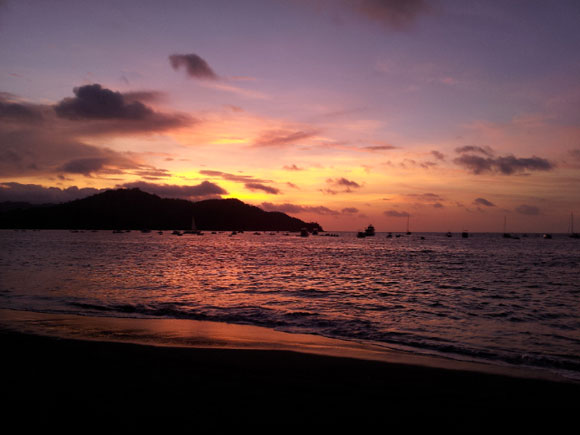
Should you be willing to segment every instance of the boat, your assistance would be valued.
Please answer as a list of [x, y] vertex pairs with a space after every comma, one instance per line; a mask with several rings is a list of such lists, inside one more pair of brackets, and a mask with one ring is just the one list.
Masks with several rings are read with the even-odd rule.
[[407, 222], [406, 236], [407, 235], [411, 235], [412, 233], [411, 234], [409, 226], [410, 222], [410, 216], [406, 216], [408, 217]]
[[171, 233], [174, 235], [181, 236], [183, 235], [183, 233], [177, 230], [175, 230]]
[[506, 218], [504, 215], [504, 229], [503, 236], [501, 237], [508, 239], [514, 239], [519, 240], [520, 238], [516, 235], [514, 235], [506, 231]]
[[301, 237], [308, 237], [309, 235], [308, 230], [306, 228], [302, 228], [300, 234]]
[[569, 237], [575, 239], [580, 239], [580, 234], [574, 232], [574, 217], [572, 212], [571, 211], [570, 220], [570, 233]]
[[469, 236], [469, 234], [467, 230], [464, 230], [461, 235], [463, 239], [464, 238], [468, 238]]
[[365, 232], [361, 231], [360, 230], [357, 234], [357, 238], [365, 238], [366, 236]]
[[544, 233], [543, 236], [544, 239], [552, 239], [552, 235], [548, 233]]
[[365, 237], [370, 237], [375, 236], [375, 229], [373, 225], [371, 224], [364, 230]]
[[452, 237], [452, 233], [451, 232], [447, 232], [446, 235], [446, 237]]
[[188, 234], [203, 235], [203, 233], [199, 230], [197, 229], [195, 221], [195, 219], [192, 215], [192, 219], [191, 228], [192, 229], [184, 231], [183, 234]]

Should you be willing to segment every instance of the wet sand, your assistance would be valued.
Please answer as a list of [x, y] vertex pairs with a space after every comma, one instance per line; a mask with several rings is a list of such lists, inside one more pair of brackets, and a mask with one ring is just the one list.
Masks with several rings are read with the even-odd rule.
[[[177, 332], [162, 320], [155, 327], [157, 344], [139, 325], [152, 325], [131, 319], [108, 319], [116, 325], [117, 337], [108, 329], [105, 333], [97, 327], [103, 320], [70, 316], [41, 315], [0, 310], [0, 334], [2, 353], [3, 397], [10, 400], [3, 408], [9, 421], [14, 418], [22, 427], [61, 428], [81, 424], [93, 428], [113, 426], [125, 430], [144, 428], [180, 428], [269, 425], [285, 426], [316, 423], [334, 425], [349, 422], [363, 425], [375, 422], [391, 427], [436, 424], [462, 427], [471, 432], [499, 416], [546, 415], [553, 412], [570, 417], [580, 408], [580, 385], [551, 379], [540, 379], [529, 373], [478, 369], [479, 365], [434, 362], [428, 358], [412, 360], [408, 355], [386, 352], [378, 358], [373, 349], [343, 342], [305, 335], [286, 334], [254, 327], [239, 327], [208, 322], [180, 323], [188, 332]], [[133, 336], [150, 337], [127, 342], [130, 324]], [[76, 323], [84, 323], [86, 330], [81, 334]], [[8, 317], [21, 317], [20, 323]], [[159, 346], [160, 336], [167, 340]]]

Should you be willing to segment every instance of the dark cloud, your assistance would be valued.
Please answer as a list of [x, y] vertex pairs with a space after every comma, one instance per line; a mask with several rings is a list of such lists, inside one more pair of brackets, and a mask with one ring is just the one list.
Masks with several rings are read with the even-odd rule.
[[404, 211], [400, 212], [395, 210], [389, 210], [384, 212], [384, 215], [390, 217], [401, 218], [406, 217], [410, 217], [410, 215], [408, 212]]
[[488, 207], [495, 207], [495, 204], [489, 201], [484, 198], [477, 198], [472, 202], [476, 205], [482, 205]]
[[74, 88], [73, 90], [75, 97], [62, 99], [54, 108], [58, 116], [71, 120], [86, 119], [114, 119], [141, 120], [149, 117], [154, 113], [151, 109], [139, 101], [127, 102], [124, 96], [120, 93], [104, 88], [99, 84], [92, 84]]
[[312, 130], [308, 131], [297, 130], [271, 130], [263, 133], [254, 141], [254, 146], [260, 147], [292, 145], [304, 140], [314, 137], [318, 132]]
[[354, 214], [359, 212], [360, 211], [356, 208], [352, 207], [346, 207], [348, 208], [344, 208], [340, 211], [344, 214]]
[[83, 159], [78, 159], [72, 160], [64, 164], [59, 170], [64, 173], [68, 173], [88, 175], [102, 170], [109, 161], [109, 158], [85, 158]]
[[228, 193], [228, 192], [216, 184], [206, 181], [194, 186], [180, 185], [158, 184], [140, 181], [136, 182], [126, 183], [116, 187], [131, 188], [138, 188], [146, 192], [167, 198], [173, 198], [193, 200], [197, 200], [211, 198], [217, 198]]
[[122, 95], [126, 103], [131, 103], [135, 101], [143, 103], [144, 102], [157, 102], [162, 101], [166, 99], [166, 94], [162, 92], [156, 91], [133, 91], [131, 92], [126, 92], [122, 94]]
[[202, 175], [213, 177], [217, 177], [225, 180], [237, 182], [242, 183], [267, 183], [272, 181], [270, 180], [265, 180], [253, 177], [254, 176], [248, 175], [232, 174], [219, 171], [211, 170], [201, 170], [198, 172]]
[[106, 189], [80, 188], [74, 186], [64, 189], [56, 187], [46, 187], [34, 184], [22, 184], [14, 182], [0, 182], [0, 202], [6, 201], [25, 202], [36, 204], [57, 203], [61, 203], [84, 198], [104, 191]]
[[521, 205], [515, 208], [516, 212], [522, 214], [531, 216], [535, 216], [540, 214], [540, 210], [538, 207], [530, 205], [524, 204]]
[[206, 61], [199, 56], [193, 53], [191, 54], [174, 54], [169, 56], [169, 61], [174, 70], [177, 70], [182, 67], [184, 68], [189, 76], [194, 78], [210, 80], [217, 80], [219, 77], [211, 68]]
[[422, 193], [420, 194], [410, 194], [404, 195], [407, 197], [416, 200], [416, 201], [425, 202], [442, 201], [443, 199], [440, 195], [432, 193]]
[[442, 160], [441, 161], [445, 160], [445, 155], [442, 153], [436, 150], [432, 150], [430, 153], [438, 160]]
[[438, 202], [431, 205], [435, 208], [444, 208], [444, 205]]
[[321, 215], [337, 216], [340, 215], [340, 212], [323, 206], [305, 206], [292, 204], [288, 203], [280, 204], [276, 204], [265, 202], [260, 205], [263, 210], [268, 211], [277, 211], [292, 214], [309, 213]]
[[47, 131], [43, 128], [23, 128], [14, 131], [10, 130], [4, 131], [0, 129], [0, 176], [16, 176], [56, 174], [64, 172], [77, 173], [88, 173], [89, 166], [96, 171], [106, 163], [119, 168], [137, 168], [141, 166], [129, 156], [109, 149], [85, 144], [65, 135], [58, 134], [51, 130]]
[[426, 0], [353, 0], [346, 3], [369, 19], [380, 23], [391, 29], [402, 30], [409, 28], [415, 21], [417, 17], [429, 10]]
[[156, 112], [141, 101], [154, 101], [160, 98], [162, 94], [154, 91], [143, 91], [124, 94], [103, 87], [99, 84], [92, 84], [74, 88], [75, 97], [65, 98], [53, 107], [55, 112], [59, 118], [75, 122], [70, 134], [91, 135], [98, 135], [112, 133], [162, 131], [196, 122], [187, 115], [174, 113], [170, 114]]
[[276, 188], [259, 183], [245, 183], [245, 187], [250, 190], [260, 190], [270, 194], [279, 194], [280, 190]]
[[397, 149], [397, 147], [390, 145], [377, 145], [373, 146], [367, 146], [363, 148], [364, 150], [371, 151], [386, 151], [390, 150]]
[[[409, 168], [410, 167], [420, 167], [425, 169], [429, 169], [433, 167], [437, 166], [437, 163], [429, 161], [422, 161], [424, 162], [414, 160], [412, 159], [404, 159], [400, 164], [399, 162], [399, 166], [405, 169]], [[391, 166], [393, 166], [392, 165], [390, 161], [385, 163]]]
[[460, 154], [467, 153], [479, 153], [489, 157], [492, 157], [494, 154], [492, 149], [488, 147], [470, 146], [462, 146], [464, 147], [459, 147], [455, 149], [455, 152]]
[[85, 140], [92, 137], [115, 134], [136, 134], [164, 130], [193, 122], [186, 115], [157, 113], [136, 99], [142, 98], [151, 99], [158, 98], [158, 93], [146, 91], [126, 95], [103, 88], [99, 85], [89, 85], [75, 89], [75, 97], [64, 99], [55, 106], [38, 104], [21, 103], [16, 96], [0, 92], [0, 176], [7, 177], [39, 176], [71, 174], [90, 176], [97, 174], [128, 174], [146, 177], [164, 177], [167, 171], [141, 163], [135, 153], [119, 152], [103, 147], [85, 144]]
[[[334, 188], [325, 189], [323, 189], [323, 192], [328, 193], [334, 195], [338, 193], [349, 193], [353, 192], [353, 189], [358, 189], [362, 187], [359, 183], [347, 179], [343, 177], [339, 178], [333, 179], [326, 179], [327, 184]], [[342, 189], [338, 191], [334, 189]]]
[[14, 102], [4, 99], [4, 95], [0, 95], [0, 121], [24, 122], [28, 123], [33, 122], [37, 122], [42, 120], [42, 115], [39, 108], [33, 105]]
[[554, 169], [554, 165], [547, 160], [539, 157], [533, 156], [529, 158], [518, 158], [513, 155], [493, 158], [489, 157], [483, 157], [471, 154], [464, 154], [453, 161], [455, 163], [466, 168], [474, 174], [479, 174], [487, 172], [497, 172], [506, 175], [510, 175], [527, 171], [546, 171]]
[[244, 175], [232, 174], [219, 171], [211, 170], [203, 170], [199, 171], [200, 174], [212, 177], [218, 177], [225, 180], [243, 183], [246, 188], [253, 191], [260, 190], [270, 194], [279, 194], [280, 190], [274, 187], [269, 186], [265, 184], [271, 182], [271, 180], [264, 180], [256, 178], [250, 175]]

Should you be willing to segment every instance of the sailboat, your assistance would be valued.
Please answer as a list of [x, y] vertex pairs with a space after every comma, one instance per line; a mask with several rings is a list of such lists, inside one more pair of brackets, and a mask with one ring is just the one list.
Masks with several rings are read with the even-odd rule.
[[579, 239], [580, 239], [580, 234], [574, 232], [574, 219], [573, 212], [571, 212], [570, 219], [570, 238]]
[[410, 216], [406, 216], [408, 217], [407, 222], [406, 236], [407, 235], [411, 235], [410, 229], [409, 226], [410, 220]]
[[507, 219], [505, 215], [504, 217], [503, 235], [503, 238], [512, 238], [512, 236], [511, 234], [506, 232], [506, 221]]
[[202, 235], [202, 233], [201, 231], [197, 229], [195, 221], [195, 219], [192, 215], [192, 219], [191, 228], [192, 229], [184, 231], [183, 234], [193, 234]]

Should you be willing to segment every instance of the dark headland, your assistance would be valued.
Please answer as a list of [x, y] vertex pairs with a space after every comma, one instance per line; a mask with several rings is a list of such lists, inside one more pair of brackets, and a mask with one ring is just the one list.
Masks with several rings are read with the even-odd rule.
[[257, 207], [246, 204], [236, 199], [212, 199], [196, 202], [179, 199], [167, 199], [135, 189], [119, 189], [104, 192], [82, 199], [61, 204], [36, 206], [24, 203], [0, 203], [0, 228], [9, 229], [95, 229], [104, 230], [108, 229], [131, 230], [141, 229], [162, 230], [187, 230], [192, 228], [192, 217], [198, 230], [235, 231], [299, 231], [303, 228], [322, 231], [320, 225], [314, 222], [308, 223], [280, 212], [267, 212]]

